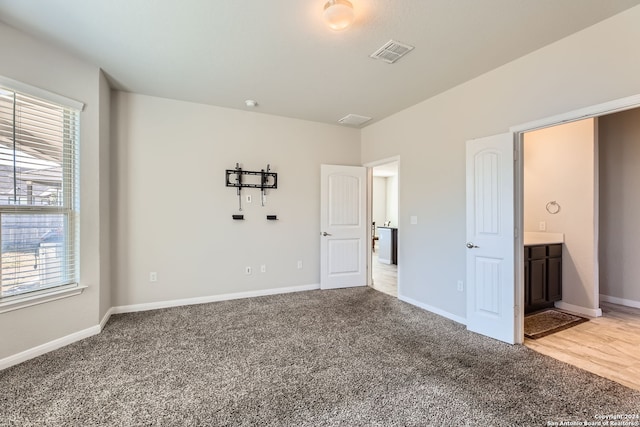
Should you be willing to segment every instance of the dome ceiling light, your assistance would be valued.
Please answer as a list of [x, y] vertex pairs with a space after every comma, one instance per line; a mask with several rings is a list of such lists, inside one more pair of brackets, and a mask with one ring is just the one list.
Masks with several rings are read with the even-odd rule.
[[355, 17], [352, 3], [347, 0], [329, 0], [324, 6], [323, 16], [328, 25], [332, 30], [339, 31], [345, 30], [347, 28], [353, 23]]

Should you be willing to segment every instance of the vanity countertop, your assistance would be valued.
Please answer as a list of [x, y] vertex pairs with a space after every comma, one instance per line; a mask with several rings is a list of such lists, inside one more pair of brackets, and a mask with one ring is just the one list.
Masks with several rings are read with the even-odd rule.
[[529, 246], [551, 244], [559, 244], [564, 243], [564, 233], [532, 232], [524, 232], [524, 246]]

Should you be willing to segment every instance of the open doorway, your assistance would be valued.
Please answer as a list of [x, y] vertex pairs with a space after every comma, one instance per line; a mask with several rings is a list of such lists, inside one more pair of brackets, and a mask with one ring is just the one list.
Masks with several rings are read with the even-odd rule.
[[[614, 116], [618, 113], [640, 108], [640, 94], [595, 105], [511, 127], [508, 135], [514, 136], [516, 165], [513, 177], [508, 180], [513, 184], [515, 198], [513, 204], [516, 234], [513, 263], [515, 270], [515, 301], [517, 309], [514, 323], [515, 331], [515, 341], [521, 344], [524, 340], [523, 326], [524, 286], [525, 255], [523, 250], [524, 244], [524, 233], [525, 229], [524, 218], [524, 137], [526, 133], [586, 119], [592, 118], [597, 120], [596, 130], [600, 126], [602, 119]], [[594, 253], [599, 257], [602, 251], [598, 243], [599, 235], [594, 242]], [[598, 162], [594, 161], [592, 168], [596, 182], [599, 178], [600, 170], [596, 168]], [[597, 219], [600, 215], [600, 203], [596, 200], [594, 208]], [[592, 277], [600, 277], [598, 271], [600, 266], [596, 260], [597, 269]], [[600, 152], [594, 153], [594, 159], [598, 160]], [[596, 147], [602, 146], [602, 141], [596, 141]], [[598, 230], [599, 220], [592, 225]], [[601, 300], [603, 295], [597, 295]]]
[[[640, 197], [637, 192], [640, 175], [640, 107], [616, 112], [604, 111], [588, 118], [550, 126], [521, 134], [523, 161], [523, 223], [525, 252], [524, 269], [525, 314], [534, 293], [526, 282], [531, 280], [531, 261], [527, 263], [527, 239], [534, 239], [534, 245], [560, 242], [562, 246], [562, 295], [550, 305], [567, 311], [588, 316], [590, 321], [536, 340], [526, 339], [524, 343], [527, 347], [636, 389], [640, 389], [640, 376], [637, 371], [640, 358], [635, 350], [640, 342], [640, 268], [634, 260], [635, 244], [640, 236], [640, 228], [636, 220], [640, 212]], [[548, 288], [537, 291], [538, 296], [550, 295]]]
[[395, 297], [398, 295], [398, 175], [399, 161], [393, 161], [388, 163], [377, 165], [372, 168], [371, 203], [371, 224], [372, 246], [371, 254], [372, 288]]
[[640, 213], [640, 197], [637, 192], [637, 184], [640, 180], [640, 108], [633, 108], [542, 128], [521, 134], [522, 162], [522, 215], [523, 243], [543, 244], [559, 242], [563, 244], [562, 275], [563, 297], [554, 305], [592, 317], [600, 316], [599, 301], [640, 308], [640, 268], [632, 256], [640, 231], [637, 218]]
[[525, 314], [548, 308], [558, 308], [593, 317], [600, 317], [599, 299], [597, 243], [598, 194], [597, 169], [598, 149], [597, 118], [588, 118], [528, 132], [523, 135], [523, 159], [524, 165], [523, 188], [523, 215], [525, 278]]

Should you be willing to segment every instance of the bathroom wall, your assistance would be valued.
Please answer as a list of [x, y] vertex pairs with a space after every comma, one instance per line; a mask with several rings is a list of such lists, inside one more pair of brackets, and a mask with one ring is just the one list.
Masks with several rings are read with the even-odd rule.
[[[588, 119], [536, 131], [525, 134], [524, 143], [524, 223], [525, 231], [540, 231], [540, 222], [545, 222], [547, 232], [565, 234], [565, 240], [563, 251], [563, 303], [590, 309], [598, 309], [599, 303], [596, 287], [595, 221], [596, 217], [595, 192], [596, 175], [595, 170], [595, 119]], [[556, 214], [551, 214], [545, 209], [549, 201], [556, 201], [560, 206], [560, 211]]]

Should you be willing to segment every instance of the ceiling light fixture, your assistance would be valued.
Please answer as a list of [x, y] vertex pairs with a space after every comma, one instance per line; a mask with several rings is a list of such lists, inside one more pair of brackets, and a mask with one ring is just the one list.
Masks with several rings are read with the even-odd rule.
[[339, 31], [344, 30], [352, 24], [354, 20], [353, 4], [347, 0], [329, 0], [324, 6], [323, 16], [329, 27], [334, 30]]
[[254, 100], [249, 99], [244, 101], [247, 107], [256, 107], [258, 103]]

